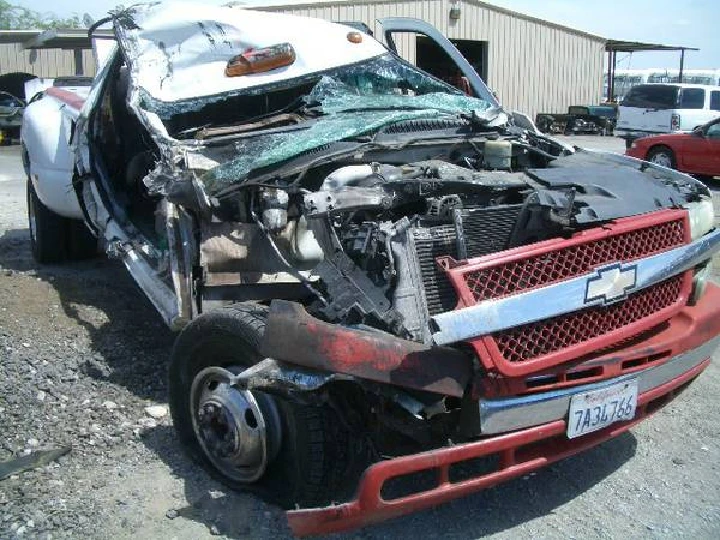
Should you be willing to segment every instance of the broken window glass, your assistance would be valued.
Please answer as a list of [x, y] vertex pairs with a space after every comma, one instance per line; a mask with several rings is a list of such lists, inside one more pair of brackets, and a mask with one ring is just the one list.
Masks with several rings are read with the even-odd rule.
[[[334, 142], [364, 135], [396, 122], [475, 112], [480, 116], [492, 106], [482, 99], [467, 96], [455, 88], [423, 72], [394, 55], [387, 54], [361, 62], [286, 82], [285, 87], [315, 84], [303, 99], [306, 111], [314, 113], [302, 123], [280, 130], [254, 132], [233, 138], [233, 158], [202, 174], [201, 180], [210, 195], [229, 185], [243, 181], [251, 171], [281, 162], [299, 154]], [[166, 121], [178, 114], [184, 114], [191, 110], [200, 111], [210, 103], [248, 94], [214, 96], [191, 101], [171, 102], [159, 102], [146, 94], [142, 95], [141, 106]], [[265, 87], [265, 93], [273, 91]]]
[[430, 118], [474, 111], [480, 114], [491, 107], [486, 101], [468, 96], [390, 55], [386, 55], [354, 66], [346, 66], [322, 76], [305, 99], [307, 106], [316, 106], [321, 114], [319, 118], [308, 122], [307, 128], [302, 124], [284, 132], [275, 132], [236, 140], [236, 157], [204, 174], [201, 179], [210, 193], [216, 192], [226, 186], [243, 180], [250, 171], [278, 163], [301, 153], [334, 142], [366, 134], [392, 123], [421, 118]]

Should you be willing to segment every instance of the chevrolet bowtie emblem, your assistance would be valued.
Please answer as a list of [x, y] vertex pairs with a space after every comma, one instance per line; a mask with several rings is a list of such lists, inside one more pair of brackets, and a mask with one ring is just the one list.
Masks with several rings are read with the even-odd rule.
[[613, 264], [596, 270], [594, 275], [589, 278], [587, 282], [585, 301], [586, 304], [604, 305], [613, 303], [625, 298], [636, 286], [637, 271], [635, 265], [631, 265]]

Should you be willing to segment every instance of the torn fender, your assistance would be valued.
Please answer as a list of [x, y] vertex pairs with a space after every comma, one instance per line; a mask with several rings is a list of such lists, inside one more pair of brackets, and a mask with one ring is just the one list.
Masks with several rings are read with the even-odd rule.
[[300, 304], [282, 300], [273, 300], [260, 351], [264, 356], [285, 362], [319, 370], [350, 375], [362, 379], [451, 396], [461, 397], [471, 378], [472, 364], [470, 357], [454, 349], [442, 347], [431, 347], [398, 338], [379, 331], [355, 329], [325, 322], [309, 315]]

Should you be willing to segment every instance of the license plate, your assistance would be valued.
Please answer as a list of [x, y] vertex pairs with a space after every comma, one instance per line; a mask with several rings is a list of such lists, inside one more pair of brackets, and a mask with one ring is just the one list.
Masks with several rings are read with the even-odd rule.
[[601, 429], [615, 422], [631, 420], [635, 415], [637, 400], [637, 380], [632, 380], [599, 390], [592, 391], [573, 396], [570, 402], [567, 432], [568, 438], [575, 438]]

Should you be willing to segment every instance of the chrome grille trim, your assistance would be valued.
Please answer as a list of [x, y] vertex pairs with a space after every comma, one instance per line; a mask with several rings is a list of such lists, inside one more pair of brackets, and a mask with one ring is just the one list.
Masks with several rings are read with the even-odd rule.
[[[611, 263], [584, 275], [548, 286], [495, 300], [488, 300], [467, 308], [447, 312], [431, 317], [432, 324], [437, 330], [433, 332], [433, 342], [439, 345], [449, 344], [538, 321], [555, 317], [590, 307], [602, 305], [603, 301], [586, 302], [587, 284], [602, 268], [616, 267], [617, 263]], [[643, 259], [632, 261], [637, 270], [636, 285], [633, 292], [646, 288], [694, 267], [715, 255], [720, 249], [720, 230], [716, 230], [689, 244]]]

